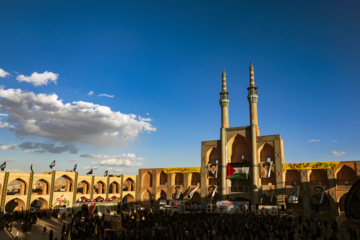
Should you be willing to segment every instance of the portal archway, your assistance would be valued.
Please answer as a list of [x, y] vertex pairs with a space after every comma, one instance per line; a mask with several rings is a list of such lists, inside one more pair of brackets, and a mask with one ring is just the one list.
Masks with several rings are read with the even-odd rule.
[[80, 182], [79, 183], [77, 186], [77, 193], [84, 194], [90, 194], [90, 183], [88, 183], [88, 182], [84, 180]]
[[55, 181], [54, 191], [57, 192], [72, 192], [73, 190], [73, 181], [70, 177], [66, 175], [61, 175], [63, 176], [58, 177]]
[[123, 191], [134, 191], [135, 187], [135, 183], [133, 179], [132, 178], [128, 178], [124, 181], [123, 186]]
[[39, 199], [35, 199], [31, 204], [31, 207], [35, 207], [34, 208], [39, 210], [42, 211], [47, 211], [49, 208], [48, 201], [43, 198], [37, 198]]
[[95, 189], [95, 193], [98, 194], [103, 194], [107, 193], [105, 191], [105, 183], [101, 181], [98, 181], [94, 187]]
[[5, 206], [5, 211], [8, 213], [10, 213], [14, 211], [18, 211], [19, 213], [27, 211], [26, 210], [26, 206], [24, 201], [18, 198], [16, 198], [8, 202]]

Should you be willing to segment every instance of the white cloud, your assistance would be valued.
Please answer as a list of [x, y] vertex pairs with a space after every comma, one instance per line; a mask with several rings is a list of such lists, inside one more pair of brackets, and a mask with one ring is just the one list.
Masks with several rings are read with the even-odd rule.
[[142, 165], [142, 162], [137, 162], [132, 160], [126, 159], [107, 159], [97, 162], [92, 162], [91, 164], [95, 165], [108, 166], [116, 166], [133, 167], [138, 167]]
[[142, 118], [139, 114], [138, 119], [141, 121], [148, 121], [146, 122], [151, 121], [153, 120], [150, 118]]
[[346, 152], [341, 152], [333, 151], [329, 154], [322, 155], [325, 156], [340, 156], [346, 154]]
[[5, 113], [0, 113], [0, 117], [7, 117], [9, 115]]
[[16, 144], [8, 145], [2, 145], [1, 143], [0, 150], [11, 150], [16, 148], [18, 146]]
[[9, 76], [9, 73], [2, 69], [0, 69], [0, 78], [5, 78], [8, 74]]
[[145, 113], [148, 115], [149, 115], [149, 113]]
[[308, 142], [319, 142], [321, 140], [319, 139], [312, 139], [308, 140]]
[[102, 94], [97, 95], [100, 97], [105, 96], [103, 97], [113, 98], [114, 96], [115, 95]]
[[121, 169], [113, 168], [108, 168], [106, 169], [109, 173], [112, 172], [122, 172], [125, 170]]
[[14, 126], [9, 124], [10, 123], [5, 122], [1, 122], [1, 117], [0, 120], [0, 128], [4, 128], [15, 129], [15, 127]]
[[98, 169], [98, 167], [84, 167], [81, 169], [88, 170], [93, 169], [94, 170]]
[[[54, 145], [56, 144], [48, 143], [35, 143], [31, 142], [27, 141], [29, 142], [24, 142], [18, 146], [24, 151], [30, 153], [34, 152], [37, 153], [55, 153], [60, 154], [58, 153], [68, 152], [74, 154], [78, 153], [78, 150], [74, 145], [70, 144], [64, 144], [57, 146]], [[29, 149], [30, 151], [30, 152], [28, 151]]]
[[336, 140], [331, 140], [331, 142], [335, 143], [339, 142]]
[[79, 157], [93, 158], [98, 159], [103, 158], [107, 159], [112, 158], [116, 159], [129, 158], [135, 158], [136, 156], [137, 155], [130, 153], [126, 153], [128, 154], [111, 155], [101, 154], [83, 154]]
[[89, 96], [90, 94], [90, 96], [94, 94], [93, 90], [92, 92], [91, 90], [88, 94]]
[[[120, 112], [113, 112], [109, 107], [87, 102], [80, 101], [64, 104], [62, 100], [59, 100], [57, 94], [36, 94], [33, 92], [24, 92], [20, 89], [6, 89], [0, 88], [0, 110], [9, 114], [7, 121], [14, 124], [12, 127], [18, 135], [22, 136], [33, 135], [60, 141], [89, 143], [97, 145], [102, 145], [117, 144], [130, 141], [136, 138], [140, 133], [156, 131], [156, 128], [152, 126], [149, 122], [138, 120], [134, 114], [124, 114]], [[3, 127], [9, 127], [7, 123], [3, 123]]]
[[30, 75], [32, 76], [19, 75], [16, 79], [20, 82], [24, 81], [32, 84], [35, 86], [46, 85], [50, 82], [54, 82], [56, 85], [56, 81], [58, 78], [59, 74], [58, 74], [51, 72], [46, 71], [43, 73], [39, 73], [35, 72]]
[[342, 152], [332, 151], [331, 154], [332, 155], [338, 156], [346, 154], [346, 152]]

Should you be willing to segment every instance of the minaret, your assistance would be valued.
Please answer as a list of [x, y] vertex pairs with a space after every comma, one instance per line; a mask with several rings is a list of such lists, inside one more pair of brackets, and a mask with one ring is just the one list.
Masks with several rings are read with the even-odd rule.
[[249, 65], [250, 75], [250, 87], [246, 89], [248, 89], [248, 99], [250, 107], [250, 125], [255, 125], [256, 127], [256, 135], [259, 136], [258, 118], [257, 113], [257, 101], [258, 103], [257, 87], [255, 87], [254, 75], [254, 71], [253, 66], [251, 60], [250, 62], [250, 67]]
[[229, 94], [226, 89], [226, 74], [224, 69], [223, 67], [222, 78], [222, 91], [220, 94], [220, 100], [219, 100], [221, 108], [221, 127], [220, 131], [221, 147], [221, 159], [220, 163], [221, 175], [221, 182], [219, 190], [222, 199], [225, 199], [227, 194], [226, 189], [227, 184], [226, 175], [226, 170], [227, 170], [226, 166], [227, 162], [226, 157], [226, 131], [225, 129], [229, 127], [229, 122], [228, 111], [229, 101], [228, 96]]
[[250, 71], [250, 86], [248, 89], [248, 99], [250, 107], [250, 115], [251, 137], [251, 175], [251, 205], [259, 204], [259, 199], [258, 178], [259, 164], [257, 158], [257, 136], [259, 136], [258, 120], [257, 113], [257, 104], [258, 98], [257, 91], [257, 87], [255, 87], [254, 74], [253, 66], [251, 60], [249, 69]]
[[230, 94], [227, 92], [226, 85], [226, 74], [224, 69], [223, 67], [222, 78], [222, 91], [220, 94], [220, 100], [219, 100], [221, 108], [221, 128], [228, 128], [229, 126], [228, 110], [229, 102], [228, 95]]

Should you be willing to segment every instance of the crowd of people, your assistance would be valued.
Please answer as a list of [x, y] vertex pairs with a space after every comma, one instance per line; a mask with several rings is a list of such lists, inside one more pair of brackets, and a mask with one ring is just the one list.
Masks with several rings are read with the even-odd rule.
[[72, 239], [90, 239], [90, 237], [104, 239], [122, 239], [120, 240], [135, 239], [160, 240], [164, 239], [185, 240], [189, 239], [204, 240], [215, 240], [220, 239], [229, 240], [233, 239], [256, 240], [276, 239], [283, 240], [313, 239], [340, 240], [358, 240], [358, 235], [354, 229], [349, 228], [347, 232], [339, 232], [336, 220], [329, 221], [318, 218], [311, 218], [303, 219], [302, 217], [286, 216], [256, 215], [251, 213], [239, 214], [216, 214], [202, 213], [180, 214], [176, 213], [172, 214], [168, 214], [164, 212], [159, 212], [137, 211], [139, 212], [120, 213], [122, 229], [117, 231], [112, 231], [109, 218], [95, 216], [91, 217], [75, 216], [70, 224]]
[[[64, 224], [61, 233], [61, 239], [68, 239], [70, 233], [72, 239], [116, 239], [125, 240], [129, 239], [166, 240], [170, 239], [179, 240], [186, 240], [190, 239], [203, 240], [216, 240], [220, 239], [227, 240], [237, 239], [250, 240], [265, 240], [269, 239], [290, 240], [309, 239], [314, 240], [318, 239], [325, 240], [357, 240], [359, 235], [354, 229], [350, 228], [346, 231], [339, 232], [338, 226], [335, 220], [326, 220], [314, 217], [304, 219], [300, 216], [296, 217], [283, 215], [256, 215], [250, 212], [242, 214], [225, 214], [205, 213], [205, 212], [185, 214], [148, 211], [131, 211], [127, 212], [120, 212], [116, 218], [103, 215], [100, 218], [97, 214], [90, 216], [85, 212], [74, 214], [71, 218], [70, 223]], [[21, 228], [22, 232], [26, 230], [24, 226], [31, 224], [36, 224], [36, 217], [29, 217], [24, 220]], [[43, 235], [47, 233], [48, 240], [53, 240], [53, 232], [43, 228]], [[12, 226], [11, 219], [7, 219], [11, 222], [4, 223], [5, 228], [11, 231]], [[120, 219], [117, 223], [117, 229], [114, 229], [114, 219]]]

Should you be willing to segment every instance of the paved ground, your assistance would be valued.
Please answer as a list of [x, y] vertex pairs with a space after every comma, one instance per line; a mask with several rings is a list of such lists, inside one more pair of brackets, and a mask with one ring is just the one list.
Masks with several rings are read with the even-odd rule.
[[[60, 240], [61, 238], [61, 231], [64, 223], [68, 223], [70, 219], [71, 218], [68, 218], [64, 221], [56, 218], [52, 218], [50, 219], [38, 219], [36, 224], [33, 224], [32, 227], [31, 232], [24, 232], [26, 233], [19, 232], [19, 240], [23, 239], [24, 240], [48, 240], [49, 238], [49, 233], [52, 228], [53, 232], [54, 232], [53, 239], [57, 238]], [[18, 229], [20, 229], [21, 224], [24, 220], [18, 220], [13, 228], [11, 233], [6, 230], [6, 227], [4, 230], [0, 230], [0, 239], [3, 240], [14, 239], [16, 235]], [[45, 224], [47, 228], [47, 232], [46, 235], [42, 235], [42, 231]]]

